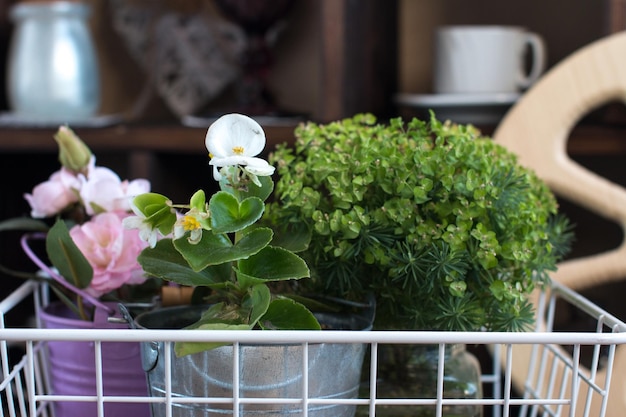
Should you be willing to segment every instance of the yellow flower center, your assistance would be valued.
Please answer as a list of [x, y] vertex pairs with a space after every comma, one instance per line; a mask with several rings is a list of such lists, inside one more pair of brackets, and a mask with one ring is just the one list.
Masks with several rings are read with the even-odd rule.
[[185, 215], [182, 221], [183, 230], [188, 231], [192, 231], [200, 228], [201, 227], [200, 222], [194, 217], [189, 215]]
[[244, 148], [241, 146], [234, 146], [232, 150], [234, 154], [238, 155], [242, 155], [244, 152]]

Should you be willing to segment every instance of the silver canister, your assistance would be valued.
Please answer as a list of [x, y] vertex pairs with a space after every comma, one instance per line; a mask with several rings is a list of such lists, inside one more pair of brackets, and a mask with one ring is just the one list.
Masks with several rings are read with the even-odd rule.
[[[353, 417], [357, 406], [337, 403], [333, 405], [332, 400], [357, 398], [366, 345], [359, 343], [313, 343], [309, 345], [307, 360], [307, 380], [302, 372], [305, 352], [302, 344], [281, 344], [225, 346], [177, 358], [172, 349], [168, 361], [164, 342], [142, 342], [142, 362], [147, 374], [149, 389], [153, 397], [165, 397], [170, 389], [172, 398], [185, 400], [185, 402], [173, 402], [171, 415], [175, 417], [218, 417], [238, 415], [244, 417], [273, 417], [300, 416], [304, 414], [303, 402], [281, 403], [272, 401], [261, 404], [240, 404], [239, 410], [233, 410], [234, 405], [231, 400], [237, 390], [237, 396], [242, 399], [263, 398], [300, 399], [306, 385], [308, 398], [321, 398], [332, 401], [327, 404], [308, 404], [306, 412], [309, 417]], [[136, 318], [134, 328], [165, 329], [180, 328], [197, 320], [205, 306], [179, 306], [159, 309], [143, 313]], [[358, 315], [337, 315], [324, 313], [316, 315], [321, 322], [333, 329], [358, 330], [371, 330], [373, 316], [369, 317]], [[164, 417], [169, 416], [166, 403], [154, 403], [152, 410], [152, 417]], [[215, 402], [194, 401], [194, 397], [214, 397]], [[168, 375], [171, 380], [171, 388], [168, 388]], [[234, 370], [239, 376], [235, 381]]]
[[11, 110], [24, 119], [36, 121], [57, 122], [68, 122], [85, 120], [93, 116], [98, 109], [100, 102], [100, 81], [96, 51], [88, 23], [91, 8], [84, 3], [60, 1], [51, 2], [29, 2], [19, 3], [12, 7], [10, 15], [14, 28], [8, 56], [7, 85], [8, 100]]

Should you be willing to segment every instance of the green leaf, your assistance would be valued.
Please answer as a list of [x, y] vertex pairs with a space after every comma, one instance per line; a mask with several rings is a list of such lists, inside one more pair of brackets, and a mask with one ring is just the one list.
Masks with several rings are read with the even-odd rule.
[[498, 279], [499, 280], [496, 280], [491, 284], [489, 288], [494, 298], [500, 301], [504, 299], [506, 295], [508, 290], [503, 281]]
[[268, 246], [256, 254], [246, 259], [242, 259], [238, 265], [240, 272], [248, 276], [258, 278], [267, 281], [276, 281], [305, 278], [310, 276], [309, 269], [304, 260], [295, 254], [281, 248]]
[[263, 329], [270, 330], [320, 330], [321, 326], [315, 317], [305, 306], [287, 298], [282, 298], [271, 301], [268, 310], [259, 322], [259, 324]]
[[253, 286], [265, 283], [266, 281], [262, 279], [252, 276], [247, 275], [241, 272], [239, 269], [235, 268], [235, 272], [236, 274], [238, 287], [245, 290]]
[[183, 238], [174, 241], [174, 246], [182, 255], [187, 261], [194, 271], [199, 271], [211, 265], [217, 265], [239, 260], [248, 257], [257, 253], [269, 244], [272, 238], [272, 231], [268, 228], [258, 228], [244, 235], [234, 246], [227, 236], [220, 234], [215, 234], [210, 231], [204, 231], [201, 240], [196, 244], [189, 243], [187, 239]]
[[163, 235], [168, 235], [171, 231], [176, 221], [176, 215], [172, 209], [170, 201], [166, 196], [156, 193], [146, 193], [138, 195], [134, 198], [133, 202], [137, 209], [146, 217], [145, 221], [152, 225], [153, 227], [158, 229]]
[[66, 307], [75, 314], [76, 317], [84, 317], [85, 312], [80, 310], [76, 304], [75, 297], [70, 297], [70, 293], [69, 293], [63, 288], [59, 286], [55, 285], [51, 285], [50, 288], [53, 292]]
[[44, 232], [49, 229], [48, 225], [42, 221], [27, 217], [21, 217], [19, 218], [14, 218], [5, 220], [0, 223], [0, 231], [39, 231]]
[[237, 198], [225, 191], [220, 191], [213, 195], [209, 202], [209, 208], [211, 215], [211, 227], [217, 233], [230, 233], [239, 231], [255, 223], [262, 216], [264, 209], [264, 204], [262, 200], [256, 197], [245, 198], [240, 204]]
[[311, 240], [311, 230], [301, 223], [297, 225], [293, 224], [289, 224], [285, 226], [278, 225], [272, 227], [274, 231], [274, 236], [272, 242], [271, 241], [272, 246], [282, 247], [293, 252], [300, 252], [307, 249]]
[[53, 226], [48, 232], [46, 239], [46, 250], [51, 263], [55, 266], [63, 277], [76, 287], [82, 289], [88, 287], [93, 278], [93, 269], [85, 257], [70, 236], [69, 231], [65, 222], [61, 220], [57, 220]]
[[203, 190], [197, 190], [192, 196], [190, 200], [190, 206], [191, 208], [195, 208], [201, 211], [204, 211], [206, 202], [206, 199], [205, 194]]
[[161, 207], [166, 206], [169, 200], [166, 196], [156, 193], [145, 193], [138, 195], [133, 199], [133, 203], [139, 211], [148, 217], [159, 211]]
[[[228, 343], [208, 342], [207, 343], [201, 342], [175, 342], [174, 351], [177, 357], [181, 357], [187, 355], [217, 348], [223, 346], [228, 345]], [[250, 329], [248, 325], [236, 325], [221, 323], [210, 323], [197, 327], [197, 329], [208, 330], [248, 330]]]
[[233, 325], [245, 325], [250, 327], [247, 319], [248, 315], [248, 311], [242, 309], [240, 304], [228, 304], [224, 302], [213, 304], [203, 312], [199, 320], [186, 328], [187, 329], [197, 329], [205, 325], [219, 323]]
[[181, 254], [176, 251], [171, 239], [160, 239], [154, 248], [145, 248], [138, 257], [138, 261], [146, 273], [162, 279], [178, 283], [178, 284], [192, 286], [209, 286], [216, 285], [228, 280], [231, 273], [231, 269], [229, 264], [214, 266], [197, 271], [193, 271]]
[[252, 197], [256, 197], [263, 201], [265, 201], [271, 194], [274, 188], [274, 184], [270, 176], [259, 176], [257, 177], [261, 184], [261, 187], [254, 184], [250, 184], [247, 189], [241, 193], [242, 197], [247, 198]]
[[463, 281], [455, 281], [450, 284], [450, 292], [453, 296], [462, 297], [465, 293], [467, 286], [465, 282]]
[[[247, 306], [237, 305], [231, 305], [223, 303], [219, 303], [212, 305], [205, 311], [197, 322], [185, 328], [186, 329], [215, 330], [250, 330], [253, 326], [249, 319], [253, 304], [255, 303], [263, 304], [262, 288], [256, 293], [247, 298]], [[229, 343], [206, 342], [177, 342], [175, 345], [175, 352], [178, 357], [207, 350], [214, 349], [221, 346], [227, 345]]]
[[246, 296], [241, 307], [249, 309], [249, 323], [251, 327], [254, 327], [262, 316], [267, 313], [271, 300], [271, 293], [268, 287], [264, 284], [254, 286], [249, 289], [247, 298]]

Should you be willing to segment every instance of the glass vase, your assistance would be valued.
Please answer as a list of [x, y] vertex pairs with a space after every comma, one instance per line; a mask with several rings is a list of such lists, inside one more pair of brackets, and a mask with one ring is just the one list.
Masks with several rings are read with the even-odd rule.
[[[439, 345], [379, 345], [376, 396], [380, 399], [416, 399], [435, 400], [437, 396]], [[462, 344], [445, 345], [444, 360], [443, 399], [482, 399], [482, 393], [480, 364], [476, 357], [466, 350], [466, 346]], [[436, 404], [426, 405], [376, 405], [376, 417], [436, 417]], [[442, 417], [482, 417], [483, 413], [482, 406], [469, 404], [443, 405]], [[367, 416], [369, 411], [367, 407], [359, 407], [357, 417]], [[369, 397], [369, 384], [365, 383], [361, 393], [363, 397]]]

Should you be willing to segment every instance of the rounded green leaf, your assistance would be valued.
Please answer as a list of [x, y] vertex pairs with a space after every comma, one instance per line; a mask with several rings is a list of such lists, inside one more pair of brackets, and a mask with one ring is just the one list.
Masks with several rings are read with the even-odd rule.
[[211, 215], [211, 227], [217, 233], [231, 233], [239, 231], [255, 223], [262, 216], [264, 209], [264, 204], [262, 200], [257, 197], [253, 197], [247, 198], [240, 203], [237, 198], [227, 192], [221, 191], [212, 196], [209, 203], [209, 208]]
[[201, 240], [195, 244], [190, 244], [186, 238], [178, 239], [174, 241], [174, 246], [182, 255], [187, 261], [194, 271], [199, 271], [211, 265], [217, 265], [226, 263], [249, 257], [257, 253], [269, 244], [273, 234], [270, 228], [259, 228], [245, 234], [234, 246], [226, 235], [213, 233], [210, 231], [203, 231]]
[[194, 271], [190, 268], [188, 263], [179, 252], [175, 250], [171, 239], [161, 239], [154, 248], [145, 248], [138, 257], [138, 261], [145, 272], [153, 276], [183, 285], [194, 286], [208, 286], [217, 285], [229, 279], [231, 272], [230, 264], [226, 264], [203, 269], [198, 271]]
[[136, 196], [133, 200], [133, 204], [147, 217], [148, 217], [158, 210], [163, 206], [166, 205], [169, 200], [166, 196], [156, 193], [144, 193]]
[[238, 263], [239, 271], [247, 276], [257, 278], [266, 281], [278, 281], [304, 278], [309, 276], [310, 272], [304, 260], [295, 254], [287, 250], [278, 247], [268, 246], [256, 254], [246, 259], [243, 259]]
[[272, 301], [267, 310], [259, 322], [259, 324], [263, 329], [270, 330], [320, 330], [321, 326], [311, 311], [301, 304], [290, 299], [280, 298]]
[[246, 190], [241, 192], [241, 194], [244, 198], [251, 197], [257, 197], [263, 201], [265, 201], [271, 194], [274, 188], [274, 184], [270, 176], [259, 176], [258, 179], [261, 184], [261, 187], [255, 184], [249, 184]]
[[170, 201], [166, 196], [156, 193], [146, 193], [138, 195], [134, 198], [133, 202], [136, 207], [145, 216], [145, 221], [152, 225], [153, 228], [158, 228], [161, 233], [165, 235], [169, 234], [176, 221], [176, 215], [172, 209]]
[[[176, 342], [174, 346], [174, 351], [177, 357], [180, 357], [213, 349], [226, 345], [228, 343], [216, 342]], [[209, 323], [197, 327], [197, 329], [206, 330], [248, 330], [251, 328], [247, 325], [243, 325], [220, 323]]]
[[272, 240], [271, 245], [283, 248], [293, 252], [300, 252], [305, 250], [308, 248], [311, 238], [311, 231], [305, 224], [301, 223], [296, 224], [292, 223], [286, 223], [282, 224], [272, 224], [272, 228], [274, 232], [273, 240]]

